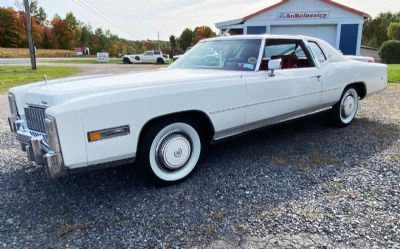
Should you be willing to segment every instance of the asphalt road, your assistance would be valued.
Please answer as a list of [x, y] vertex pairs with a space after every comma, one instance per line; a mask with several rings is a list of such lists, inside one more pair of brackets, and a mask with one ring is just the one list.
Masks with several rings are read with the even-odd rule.
[[[122, 74], [136, 72], [141, 71], [152, 70], [167, 67], [167, 65], [143, 64], [94, 64], [72, 63], [54, 63], [54, 61], [77, 60], [89, 60], [94, 58], [37, 58], [37, 66], [55, 66], [76, 67], [81, 69], [81, 73], [77, 74], [80, 75], [103, 74]], [[30, 61], [29, 58], [17, 58], [15, 59], [12, 58], [8, 59], [0, 59], [0, 65], [30, 65]]]
[[317, 116], [241, 137], [212, 146], [204, 156], [191, 178], [181, 184], [163, 188], [157, 188], [149, 184], [138, 175], [133, 165], [76, 175], [54, 181], [48, 180], [42, 167], [27, 161], [13, 136], [8, 130], [6, 118], [8, 112], [6, 96], [0, 96], [0, 248], [208, 248], [400, 248], [400, 84], [362, 101], [357, 117], [352, 125], [343, 129], [332, 128], [323, 116]]

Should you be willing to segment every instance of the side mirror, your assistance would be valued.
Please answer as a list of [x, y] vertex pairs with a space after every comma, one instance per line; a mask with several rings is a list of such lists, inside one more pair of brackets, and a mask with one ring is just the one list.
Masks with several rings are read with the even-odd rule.
[[279, 59], [270, 59], [268, 62], [268, 69], [271, 70], [269, 75], [272, 77], [275, 76], [274, 71], [274, 70], [278, 69], [282, 69], [281, 68], [282, 61], [280, 57]]

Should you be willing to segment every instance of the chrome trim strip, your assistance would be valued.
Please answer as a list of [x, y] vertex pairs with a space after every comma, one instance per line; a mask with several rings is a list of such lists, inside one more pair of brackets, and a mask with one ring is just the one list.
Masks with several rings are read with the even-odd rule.
[[269, 100], [267, 100], [259, 102], [253, 103], [246, 105], [246, 107], [251, 107], [259, 105], [268, 103], [275, 102], [283, 100], [286, 100], [298, 97], [302, 97], [304, 96], [316, 94], [321, 92], [319, 91], [313, 91], [315, 92], [311, 92], [299, 95], [294, 96], [290, 96], [278, 98], [273, 99]]
[[297, 111], [290, 113], [258, 121], [237, 127], [229, 129], [216, 132], [214, 136], [214, 140], [219, 140], [243, 133], [260, 128], [272, 125], [277, 124], [296, 119], [328, 110], [332, 108], [332, 106], [323, 107], [318, 109], [309, 110]]
[[211, 115], [220, 113], [230, 111], [236, 110], [244, 108], [246, 108], [246, 105], [242, 105], [244, 106], [240, 106], [232, 107], [224, 109], [213, 111], [209, 113]]
[[343, 87], [336, 87], [332, 88], [329, 88], [322, 91], [322, 93], [331, 91], [341, 89], [343, 89]]
[[229, 111], [232, 111], [244, 108], [251, 107], [268, 103], [277, 102], [277, 101], [286, 100], [294, 98], [306, 96], [310, 95], [317, 94], [321, 93], [321, 91], [313, 91], [315, 92], [311, 92], [299, 95], [291, 96], [284, 97], [267, 100], [262, 101], [240, 106], [236, 106], [228, 108], [217, 110], [208, 113], [211, 115]]

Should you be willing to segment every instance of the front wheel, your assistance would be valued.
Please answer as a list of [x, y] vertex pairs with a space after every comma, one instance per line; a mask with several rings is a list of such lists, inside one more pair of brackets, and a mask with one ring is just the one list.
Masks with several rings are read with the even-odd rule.
[[357, 113], [359, 102], [359, 97], [357, 92], [354, 88], [350, 87], [345, 89], [343, 93], [339, 102], [333, 106], [332, 111], [332, 117], [335, 125], [339, 127], [345, 127], [349, 125], [353, 120]]
[[202, 142], [200, 130], [193, 122], [189, 121], [162, 121], [154, 125], [147, 130], [141, 140], [142, 144], [140, 147], [138, 158], [145, 172], [155, 184], [172, 184], [180, 181], [188, 177], [195, 168], [202, 152]]

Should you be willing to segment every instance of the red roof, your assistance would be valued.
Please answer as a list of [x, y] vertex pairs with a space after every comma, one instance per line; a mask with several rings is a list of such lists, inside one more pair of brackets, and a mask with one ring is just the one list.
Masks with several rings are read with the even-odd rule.
[[[370, 16], [368, 14], [350, 7], [344, 5], [333, 1], [331, 0], [320, 0], [326, 3], [337, 7], [353, 13], [362, 16], [366, 17]], [[270, 6], [263, 9], [254, 13], [244, 17], [243, 20], [247, 20], [256, 16], [262, 13], [269, 11], [278, 7], [284, 4], [289, 2], [291, 0], [282, 0], [282, 1]]]

